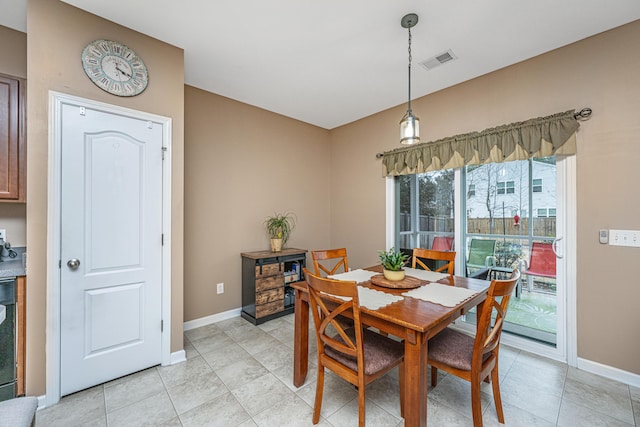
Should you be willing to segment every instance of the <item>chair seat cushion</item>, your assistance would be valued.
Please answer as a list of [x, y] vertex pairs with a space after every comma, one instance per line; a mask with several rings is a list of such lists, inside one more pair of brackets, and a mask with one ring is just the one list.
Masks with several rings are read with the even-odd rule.
[[[428, 359], [448, 365], [461, 370], [471, 371], [472, 357], [475, 338], [450, 328], [446, 328], [428, 341]], [[491, 354], [485, 354], [485, 361]]]
[[15, 427], [28, 427], [32, 425], [38, 405], [38, 401], [36, 397], [19, 397], [0, 402], [0, 425], [5, 425]]
[[[404, 344], [367, 329], [363, 329], [363, 344], [365, 371], [365, 375], [372, 375], [382, 370], [395, 365], [402, 360], [404, 353]], [[325, 354], [343, 364], [353, 370], [357, 372], [357, 359], [343, 353], [339, 352], [328, 346], [325, 346]], [[355, 342], [355, 328], [348, 328], [344, 332]], [[343, 341], [339, 335], [333, 338], [339, 341]]]

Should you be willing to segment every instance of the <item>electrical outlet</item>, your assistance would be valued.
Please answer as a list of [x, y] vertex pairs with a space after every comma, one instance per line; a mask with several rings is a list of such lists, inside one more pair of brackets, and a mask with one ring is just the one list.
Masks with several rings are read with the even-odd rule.
[[2, 240], [6, 241], [6, 229], [0, 229], [0, 239], [4, 239]]
[[218, 283], [217, 286], [217, 294], [221, 294], [224, 293], [224, 283]]

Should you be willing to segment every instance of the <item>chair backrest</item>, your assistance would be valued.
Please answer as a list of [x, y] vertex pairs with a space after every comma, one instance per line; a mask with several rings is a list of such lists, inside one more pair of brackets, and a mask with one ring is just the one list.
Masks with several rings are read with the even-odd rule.
[[433, 250], [442, 251], [448, 251], [452, 250], [452, 247], [454, 239], [453, 237], [436, 236], [433, 240], [431, 249]]
[[477, 364], [480, 366], [491, 357], [497, 357], [497, 350], [499, 345], [502, 328], [506, 317], [508, 305], [512, 292], [520, 278], [520, 273], [516, 268], [512, 273], [510, 278], [505, 280], [492, 280], [488, 291], [488, 295], [483, 306], [478, 323], [473, 352], [472, 361], [472, 365]]
[[556, 277], [556, 256], [553, 250], [551, 243], [533, 242], [531, 250], [531, 253], [529, 265], [527, 272], [534, 275], [539, 275], [547, 277]]
[[496, 244], [496, 240], [490, 239], [480, 239], [472, 238], [471, 240], [467, 263], [467, 265], [480, 266], [485, 266], [487, 257], [494, 256]]
[[[314, 251], [311, 252], [314, 269], [314, 275], [321, 276], [323, 271], [326, 275], [331, 275], [336, 274], [342, 265], [344, 272], [349, 271], [347, 252], [346, 248], [335, 249]], [[335, 264], [324, 264], [319, 261], [326, 261], [331, 260], [335, 262]]]
[[[419, 248], [413, 248], [412, 264], [412, 268], [421, 267], [426, 270], [431, 270], [439, 272], [442, 272], [446, 270], [447, 273], [452, 275], [454, 272], [456, 252], [450, 251], [441, 251]], [[438, 268], [429, 268], [423, 260], [445, 261], [445, 264]]]
[[[330, 346], [333, 350], [358, 359], [358, 372], [365, 372], [361, 369], [363, 361], [363, 347], [362, 326], [360, 316], [360, 308], [356, 281], [342, 281], [325, 278], [312, 274], [305, 268], [304, 271], [309, 293], [309, 299], [312, 311], [316, 332], [319, 354], [324, 354], [325, 346]], [[344, 322], [336, 317], [346, 315], [353, 318], [353, 326], [355, 330], [355, 343], [345, 331]], [[328, 303], [330, 296], [340, 297]], [[339, 303], [340, 299], [345, 302]]]

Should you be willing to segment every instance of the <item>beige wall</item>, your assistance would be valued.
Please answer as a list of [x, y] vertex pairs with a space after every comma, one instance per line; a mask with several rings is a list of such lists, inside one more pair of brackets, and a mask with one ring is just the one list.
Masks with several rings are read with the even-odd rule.
[[[26, 34], [3, 26], [0, 26], [0, 69], [0, 73], [3, 74], [21, 78], [27, 78], [27, 38]], [[26, 205], [23, 203], [0, 203], [0, 228], [5, 229], [7, 238], [6, 240], [16, 247], [26, 246]]]
[[[298, 223], [287, 246], [307, 249], [326, 248], [329, 242], [329, 162], [328, 131], [270, 112], [192, 87], [185, 86], [185, 218], [185, 322], [241, 307], [241, 252], [269, 249], [269, 241], [262, 223], [265, 217], [275, 212], [288, 211], [295, 213]], [[215, 285], [220, 282], [225, 283], [225, 294], [217, 295]]]
[[[27, 207], [27, 245], [29, 254], [27, 296], [27, 394], [38, 395], [45, 393], [46, 285], [47, 239], [48, 101], [49, 90], [57, 91], [173, 118], [172, 151], [172, 303], [171, 345], [172, 351], [182, 349], [183, 297], [183, 194], [184, 130], [183, 113], [184, 101], [183, 51], [179, 49], [57, 1], [43, 0], [28, 0], [28, 15], [27, 58], [29, 66], [27, 74], [29, 86], [27, 102], [28, 132], [27, 154], [28, 172]], [[134, 98], [121, 98], [107, 94], [88, 80], [81, 65], [80, 55], [85, 45], [98, 38], [114, 39], [125, 43], [143, 58], [150, 72], [150, 83], [145, 92]]]
[[[640, 229], [640, 200], [634, 197], [637, 192], [635, 185], [640, 179], [640, 87], [637, 83], [640, 65], [640, 20], [630, 24], [417, 100], [412, 103], [413, 110], [421, 120], [422, 141], [427, 141], [576, 108], [591, 107], [594, 113], [590, 120], [582, 123], [578, 135], [577, 174], [577, 287], [578, 357], [640, 375], [640, 341], [638, 337], [640, 289], [636, 267], [640, 254], [640, 249], [605, 246], [598, 243], [599, 228]], [[375, 153], [398, 147], [398, 122], [406, 109], [403, 105], [331, 131], [331, 246], [347, 246], [354, 268], [376, 262], [376, 251], [385, 245], [385, 187], [380, 162], [375, 159]], [[413, 79], [429, 78], [423, 70], [417, 70]]]

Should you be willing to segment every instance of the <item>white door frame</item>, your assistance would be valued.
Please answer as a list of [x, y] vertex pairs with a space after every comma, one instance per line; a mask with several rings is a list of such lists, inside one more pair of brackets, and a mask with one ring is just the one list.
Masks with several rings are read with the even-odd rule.
[[[577, 366], [577, 306], [576, 275], [577, 264], [576, 251], [576, 218], [577, 214], [576, 155], [559, 158], [557, 162], [557, 194], [558, 212], [565, 212], [564, 216], [556, 221], [563, 221], [558, 226], [558, 231], [564, 237], [560, 243], [560, 250], [564, 257], [559, 263], [558, 280], [564, 280], [565, 286], [557, 293], [558, 305], [558, 317], [557, 347], [553, 348], [522, 338], [506, 334], [502, 336], [501, 342], [523, 350], [565, 362], [572, 366]], [[395, 207], [396, 197], [395, 192], [394, 177], [387, 177], [385, 185], [386, 193], [385, 201], [386, 225], [385, 234], [387, 249], [395, 244]], [[461, 190], [460, 173], [456, 170], [456, 218], [460, 219], [462, 214], [460, 210], [461, 202], [460, 198]], [[472, 332], [476, 326], [466, 325], [462, 322], [457, 322], [457, 326]], [[456, 273], [461, 274], [457, 267], [462, 264], [456, 259]], [[461, 221], [456, 222], [457, 228], [461, 227]], [[460, 235], [460, 229], [456, 233], [456, 240]], [[456, 241], [456, 247], [460, 247], [461, 242]]]
[[171, 199], [171, 149], [172, 145], [171, 118], [166, 117], [65, 94], [49, 90], [48, 199], [47, 230], [46, 303], [46, 388], [45, 405], [50, 406], [60, 401], [60, 259], [61, 237], [60, 233], [61, 215], [61, 182], [62, 106], [66, 104], [95, 109], [108, 113], [126, 116], [157, 123], [163, 126], [163, 147], [165, 154], [162, 168], [163, 174], [162, 217], [162, 230], [164, 237], [164, 243], [162, 249], [162, 318], [165, 325], [161, 333], [161, 359], [163, 365], [169, 365], [171, 361]]

